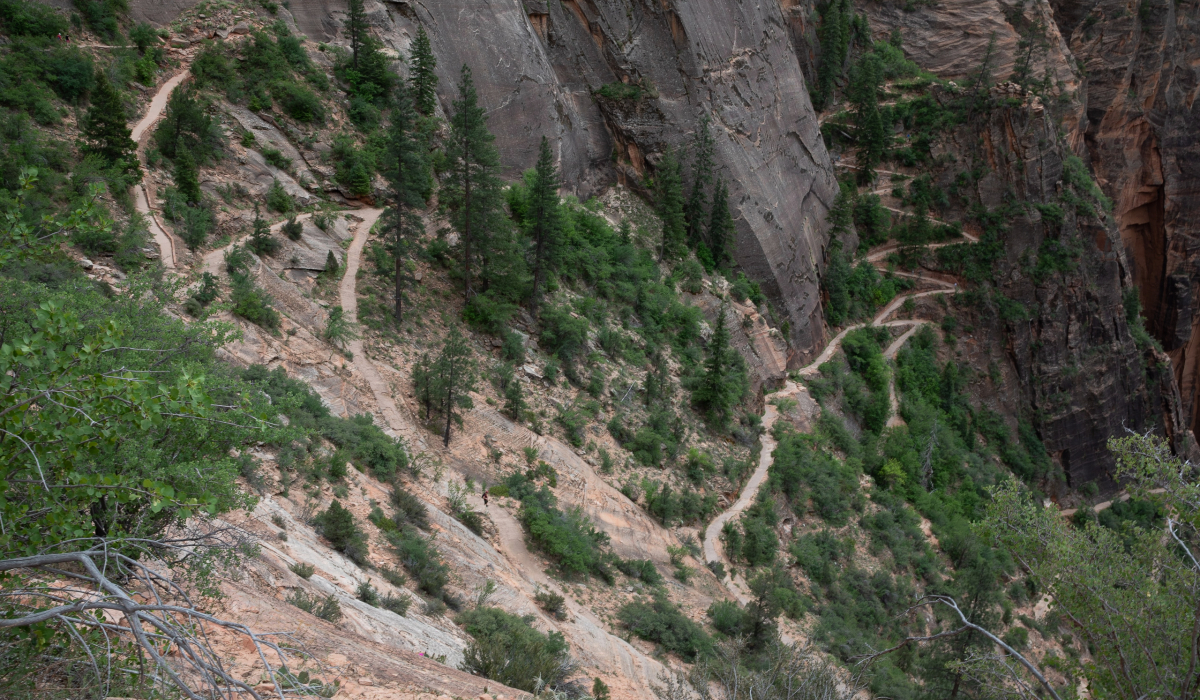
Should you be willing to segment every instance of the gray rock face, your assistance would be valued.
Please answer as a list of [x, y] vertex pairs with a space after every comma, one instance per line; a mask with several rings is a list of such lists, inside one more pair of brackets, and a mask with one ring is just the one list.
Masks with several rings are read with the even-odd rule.
[[[819, 300], [819, 276], [825, 260], [825, 217], [837, 187], [782, 11], [776, 3], [733, 3], [722, 0], [653, 4], [595, 0], [559, 2], [503, 0], [419, 3], [403, 0], [367, 6], [377, 32], [388, 46], [406, 54], [419, 23], [427, 29], [438, 63], [441, 108], [449, 110], [463, 64], [470, 67], [509, 178], [534, 165], [539, 140], [546, 135], [557, 148], [565, 189], [587, 197], [616, 178], [638, 188], [666, 147], [686, 149], [701, 115], [708, 114], [714, 127], [717, 172], [729, 184], [737, 227], [737, 260], [787, 314], [795, 362], [817, 349], [826, 336]], [[593, 96], [597, 87], [622, 80], [650, 85], [653, 95], [635, 104], [612, 104]], [[333, 33], [312, 15], [343, 16], [340, 6], [313, 0], [291, 8], [302, 31]]]

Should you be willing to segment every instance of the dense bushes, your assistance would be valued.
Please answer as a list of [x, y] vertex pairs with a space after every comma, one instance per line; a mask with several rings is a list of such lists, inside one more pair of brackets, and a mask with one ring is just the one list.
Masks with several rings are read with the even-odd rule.
[[531, 626], [533, 616], [520, 617], [492, 607], [480, 607], [455, 617], [455, 622], [463, 626], [473, 639], [464, 652], [464, 658], [460, 669], [529, 692], [537, 692], [542, 689], [536, 685], [539, 679], [546, 687], [557, 688], [565, 681], [574, 668], [569, 652], [569, 646], [560, 632], [541, 633]]
[[328, 508], [315, 518], [314, 524], [321, 535], [330, 541], [334, 548], [362, 567], [367, 564], [368, 547], [365, 533], [358, 527], [351, 512], [343, 507], [336, 498]]
[[556, 507], [557, 500], [546, 486], [538, 487], [534, 480], [543, 476], [535, 468], [528, 472], [510, 475], [504, 482], [510, 496], [521, 501], [520, 518], [528, 533], [532, 544], [554, 562], [565, 575], [574, 576], [594, 574], [611, 583], [614, 577], [608, 562], [612, 557], [604, 551], [608, 541], [607, 535], [595, 529], [585, 514], [577, 507], [564, 511]]
[[409, 572], [419, 589], [435, 599], [439, 599], [448, 595], [444, 588], [450, 582], [450, 570], [433, 544], [433, 537], [424, 537], [412, 525], [406, 525], [398, 531], [386, 534], [401, 562]]
[[[243, 379], [259, 386], [294, 424], [302, 428], [314, 430], [345, 452], [347, 458], [367, 468], [380, 480], [390, 480], [401, 470], [408, 468], [410, 459], [401, 442], [388, 436], [375, 424], [372, 414], [359, 414], [347, 419], [333, 416], [317, 394], [305, 382], [290, 379], [280, 366], [271, 371], [261, 365], [252, 365], [243, 372]], [[400, 508], [402, 503], [409, 514], [409, 521], [427, 526], [422, 505], [408, 501], [408, 495], [397, 489], [393, 494], [393, 504]]]
[[861, 507], [858, 495], [858, 478], [853, 468], [831, 456], [818, 440], [810, 435], [788, 432], [779, 441], [769, 473], [772, 488], [785, 494], [798, 514], [804, 514], [810, 510], [832, 524], [843, 524], [856, 507]]
[[255, 31], [250, 40], [240, 45], [240, 54], [234, 55], [230, 46], [223, 43], [207, 43], [193, 62], [192, 73], [198, 87], [213, 87], [223, 90], [230, 101], [245, 104], [254, 111], [270, 109], [275, 102], [292, 118], [305, 123], [322, 123], [326, 117], [321, 99], [311, 89], [300, 82], [297, 76], [302, 76], [316, 90], [326, 90], [328, 86], [324, 73], [311, 63], [298, 37], [292, 36], [283, 21], [276, 21], [269, 32]]
[[665, 652], [679, 654], [685, 661], [693, 662], [711, 650], [712, 640], [702, 627], [688, 618], [677, 605], [671, 603], [663, 591], [657, 590], [650, 599], [641, 599], [626, 604], [617, 613], [618, 620], [631, 632], [641, 638], [659, 644]]

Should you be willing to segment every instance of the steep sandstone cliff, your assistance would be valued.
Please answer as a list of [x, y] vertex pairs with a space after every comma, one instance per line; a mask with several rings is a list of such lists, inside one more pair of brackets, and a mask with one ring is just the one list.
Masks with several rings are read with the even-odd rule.
[[1147, 0], [1135, 4], [1105, 0], [1071, 4], [1060, 0], [1053, 3], [1056, 20], [1088, 78], [1079, 98], [1086, 108], [1086, 121], [1080, 126], [1081, 152], [1086, 154], [1104, 191], [1114, 200], [1114, 213], [1150, 331], [1171, 358], [1181, 400], [1183, 428], [1200, 428], [1200, 332], [1196, 331], [1199, 310], [1194, 301], [1200, 293], [1200, 267], [1198, 261], [1200, 218], [1196, 193], [1200, 188], [1200, 114], [1194, 102], [1200, 89], [1200, 15], [1196, 2], [1162, 2]]

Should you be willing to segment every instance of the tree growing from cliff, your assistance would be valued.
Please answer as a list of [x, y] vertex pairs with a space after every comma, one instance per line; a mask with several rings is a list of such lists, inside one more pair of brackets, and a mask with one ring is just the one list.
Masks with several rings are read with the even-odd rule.
[[412, 96], [412, 101], [417, 112], [426, 117], [432, 116], [436, 110], [437, 102], [436, 90], [438, 79], [435, 72], [436, 60], [432, 51], [429, 37], [421, 25], [413, 42], [409, 60], [410, 70], [409, 84]]
[[883, 70], [881, 58], [872, 50], [862, 56], [852, 69], [847, 95], [854, 108], [855, 137], [858, 145], [857, 161], [859, 182], [866, 183], [874, 179], [876, 166], [880, 163], [887, 149], [889, 140], [886, 127], [879, 108], [878, 95], [882, 79]]
[[99, 156], [111, 167], [119, 169], [131, 185], [141, 180], [141, 172], [135, 153], [137, 147], [131, 137], [131, 131], [126, 123], [124, 106], [119, 93], [108, 78], [106, 72], [98, 69], [95, 78], [95, 86], [91, 93], [91, 104], [85, 116], [82, 131], [85, 143], [82, 149], [84, 153]]
[[820, 48], [816, 85], [812, 95], [814, 107], [818, 110], [822, 110], [833, 95], [837, 79], [843, 75], [850, 40], [853, 9], [850, 0], [830, 0], [819, 8], [821, 22], [818, 32], [818, 40]]
[[658, 169], [655, 180], [656, 208], [662, 222], [662, 235], [659, 254], [660, 260], [677, 260], [686, 250], [687, 225], [684, 209], [683, 188], [679, 162], [671, 148], [667, 147]]
[[348, 0], [346, 27], [350, 42], [352, 67], [357, 71], [360, 66], [360, 56], [369, 27], [366, 16], [364, 0]]
[[713, 201], [706, 232], [705, 239], [697, 250], [697, 256], [710, 272], [714, 269], [727, 267], [731, 257], [730, 255], [734, 232], [734, 223], [728, 200], [728, 188], [719, 178], [714, 188]]
[[397, 324], [402, 323], [404, 291], [409, 281], [409, 261], [424, 232], [424, 227], [419, 211], [424, 202], [422, 194], [428, 183], [428, 167], [424, 157], [423, 143], [417, 132], [417, 118], [408, 90], [402, 86], [397, 89], [390, 117], [386, 155], [383, 170], [390, 186], [390, 206], [385, 215], [383, 225], [390, 239], [390, 252], [394, 261], [394, 282], [395, 286], [394, 317]]
[[345, 27], [349, 37], [351, 52], [348, 61], [341, 60], [335, 68], [337, 76], [348, 84], [350, 94], [361, 99], [378, 104], [384, 104], [397, 79], [389, 67], [389, 60], [383, 53], [381, 43], [370, 34], [370, 25], [365, 11], [364, 0], [349, 0]]
[[714, 143], [710, 127], [709, 115], [703, 115], [699, 121], [693, 147], [692, 181], [685, 208], [685, 214], [687, 226], [687, 239], [690, 246], [696, 249], [703, 241], [706, 221], [707, 197], [706, 189], [712, 184]]
[[452, 103], [451, 132], [446, 151], [448, 174], [441, 191], [451, 224], [459, 234], [465, 297], [469, 301], [475, 294], [475, 260], [489, 253], [485, 247], [493, 233], [505, 225], [502, 209], [501, 183], [498, 178], [499, 156], [494, 144], [494, 137], [487, 129], [485, 111], [479, 104], [470, 69], [464, 63], [458, 88], [459, 98]]
[[538, 160], [530, 183], [526, 205], [526, 228], [533, 245], [532, 256], [532, 290], [530, 300], [530, 312], [535, 318], [540, 298], [541, 286], [547, 273], [551, 268], [562, 231], [562, 223], [559, 209], [558, 174], [548, 140], [544, 136], [541, 141]]

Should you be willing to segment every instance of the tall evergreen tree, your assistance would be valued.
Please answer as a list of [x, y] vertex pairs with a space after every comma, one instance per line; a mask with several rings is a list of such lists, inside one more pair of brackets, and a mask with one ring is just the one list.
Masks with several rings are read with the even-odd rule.
[[348, 6], [346, 26], [350, 42], [352, 66], [357, 71], [360, 67], [360, 56], [368, 30], [368, 24], [365, 12], [364, 0], [348, 0]]
[[190, 150], [181, 149], [175, 159], [173, 178], [176, 187], [190, 205], [201, 202], [202, 196], [198, 179], [198, 172], [195, 160]]
[[679, 163], [672, 149], [668, 147], [660, 163], [655, 181], [657, 211], [662, 221], [662, 237], [660, 249], [660, 260], [674, 260], [681, 257], [686, 248], [685, 244], [687, 232], [684, 210], [683, 189]]
[[527, 231], [533, 243], [533, 258], [532, 262], [533, 280], [530, 311], [536, 317], [542, 283], [552, 264], [561, 231], [558, 188], [558, 175], [552, 152], [547, 139], [543, 136], [540, 147], [539, 156], [529, 188], [526, 210]]
[[446, 421], [443, 436], [444, 446], [448, 447], [451, 435], [451, 427], [454, 422], [461, 424], [461, 417], [456, 410], [460, 408], [471, 408], [473, 404], [468, 393], [475, 389], [475, 368], [467, 341], [456, 327], [452, 326], [441, 353], [434, 364], [434, 376], [433, 385], [437, 402], [443, 412]]
[[722, 431], [727, 426], [733, 406], [740, 400], [745, 391], [745, 375], [740, 356], [730, 346], [730, 337], [726, 320], [726, 309], [723, 305], [719, 310], [712, 336], [708, 345], [704, 371], [693, 391], [693, 401], [704, 413], [706, 419], [712, 427]]
[[874, 179], [876, 166], [880, 163], [886, 151], [889, 139], [882, 115], [879, 109], [878, 95], [882, 79], [883, 67], [880, 57], [872, 51], [863, 55], [852, 69], [848, 96], [854, 107], [855, 136], [859, 147], [857, 156], [859, 181], [865, 183]]
[[409, 83], [412, 93], [412, 101], [417, 112], [424, 116], [432, 116], [436, 110], [437, 102], [436, 90], [438, 79], [435, 72], [436, 60], [433, 54], [429, 38], [422, 25], [420, 26], [410, 52], [410, 74]]
[[120, 169], [131, 185], [141, 180], [141, 171], [135, 154], [136, 145], [131, 136], [131, 131], [126, 123], [124, 106], [119, 93], [103, 70], [96, 70], [95, 85], [91, 93], [91, 104], [84, 119], [82, 132], [85, 142], [82, 150], [86, 154], [96, 155], [104, 159], [109, 166]]
[[703, 241], [706, 219], [707, 197], [706, 191], [712, 180], [714, 143], [710, 128], [710, 121], [708, 115], [703, 115], [700, 120], [693, 148], [692, 182], [685, 209], [688, 243], [694, 248]]
[[468, 301], [475, 293], [475, 258], [489, 254], [485, 247], [492, 235], [505, 225], [501, 219], [502, 209], [501, 183], [496, 174], [499, 168], [499, 156], [494, 144], [494, 136], [487, 130], [485, 112], [479, 104], [470, 69], [464, 63], [458, 88], [459, 98], [453, 102], [450, 122], [451, 132], [446, 151], [449, 174], [441, 190], [451, 224], [460, 236], [465, 294]]
[[734, 224], [728, 200], [728, 188], [719, 178], [714, 188], [713, 201], [706, 234], [706, 242], [714, 268], [725, 268], [730, 261], [734, 230]]
[[853, 11], [850, 0], [829, 0], [820, 10], [821, 23], [818, 32], [820, 54], [815, 91], [812, 96], [814, 107], [819, 110], [823, 109], [833, 94], [836, 80], [842, 76], [850, 43], [851, 29]]
[[424, 233], [424, 226], [418, 210], [423, 206], [423, 193], [428, 181], [428, 168], [424, 156], [424, 147], [417, 131], [417, 118], [407, 89], [401, 85], [396, 92], [390, 119], [384, 173], [390, 185], [390, 206], [384, 218], [384, 226], [390, 237], [390, 246], [395, 265], [394, 281], [395, 285], [394, 315], [397, 325], [403, 320], [403, 302], [404, 290], [408, 283], [408, 261]]

